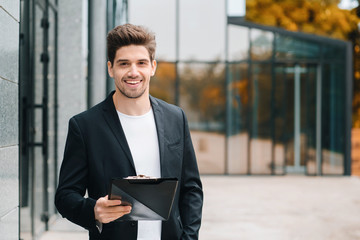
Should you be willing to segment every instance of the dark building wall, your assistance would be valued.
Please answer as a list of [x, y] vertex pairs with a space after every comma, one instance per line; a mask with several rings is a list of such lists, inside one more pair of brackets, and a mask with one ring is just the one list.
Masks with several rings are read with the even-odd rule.
[[18, 113], [18, 93], [19, 89], [18, 74], [19, 33], [19, 5], [20, 1], [16, 0], [5, 0], [0, 2], [0, 94], [0, 184], [0, 235], [2, 239], [19, 239], [19, 210], [18, 157], [19, 138], [18, 137], [18, 125], [19, 120]]

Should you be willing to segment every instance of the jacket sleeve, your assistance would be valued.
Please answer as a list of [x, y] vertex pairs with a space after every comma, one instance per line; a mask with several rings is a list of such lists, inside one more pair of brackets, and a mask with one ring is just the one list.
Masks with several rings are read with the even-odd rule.
[[83, 135], [82, 134], [79, 126], [75, 118], [69, 120], [69, 129], [65, 147], [64, 156], [60, 171], [59, 182], [55, 197], [55, 204], [61, 215], [74, 223], [79, 225], [87, 229], [92, 230], [96, 229], [94, 213], [94, 208], [96, 200], [84, 197], [85, 195], [88, 184], [88, 164], [86, 148]]
[[184, 148], [182, 172], [182, 176], [179, 202], [181, 219], [183, 226], [183, 234], [181, 239], [186, 240], [194, 240], [198, 239], [199, 231], [201, 223], [202, 210], [203, 202], [203, 197], [202, 184], [200, 178], [194, 150], [192, 143], [187, 121], [187, 120], [183, 111], [184, 131]]

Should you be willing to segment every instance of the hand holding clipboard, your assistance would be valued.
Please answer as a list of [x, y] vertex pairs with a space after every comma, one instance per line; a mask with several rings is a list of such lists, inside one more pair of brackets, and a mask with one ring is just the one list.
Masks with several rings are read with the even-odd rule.
[[121, 200], [123, 205], [128, 205], [132, 206], [131, 212], [116, 220], [118, 221], [151, 220], [167, 220], [169, 217], [178, 183], [177, 178], [151, 178], [140, 175], [140, 176], [124, 178], [115, 178], [111, 180], [109, 195], [109, 199], [114, 200]]

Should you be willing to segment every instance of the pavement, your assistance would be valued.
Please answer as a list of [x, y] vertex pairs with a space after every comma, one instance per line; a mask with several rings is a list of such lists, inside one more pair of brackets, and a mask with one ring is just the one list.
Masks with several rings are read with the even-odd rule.
[[[257, 239], [276, 240], [339, 240], [347, 240], [360, 239], [360, 178], [355, 176], [349, 177], [326, 177], [294, 176], [202, 176], [204, 192], [204, 203], [202, 225], [200, 231], [200, 240], [236, 240], [240, 239], [249, 240]], [[50, 225], [50, 231], [46, 232], [41, 236], [40, 240], [83, 240], [88, 239], [87, 232], [81, 228], [60, 217]]]

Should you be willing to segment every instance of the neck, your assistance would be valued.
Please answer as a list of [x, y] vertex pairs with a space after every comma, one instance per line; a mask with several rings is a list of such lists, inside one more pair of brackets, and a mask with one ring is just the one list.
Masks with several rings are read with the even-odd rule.
[[149, 100], [149, 95], [146, 91], [141, 97], [137, 98], [129, 98], [124, 96], [120, 91], [116, 90], [113, 96], [113, 100], [116, 110], [124, 114], [132, 116], [137, 116], [142, 115], [146, 113], [150, 110], [151, 106], [150, 99]]

